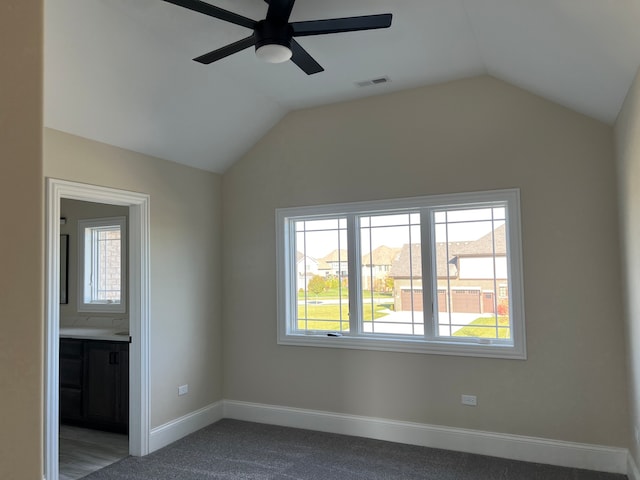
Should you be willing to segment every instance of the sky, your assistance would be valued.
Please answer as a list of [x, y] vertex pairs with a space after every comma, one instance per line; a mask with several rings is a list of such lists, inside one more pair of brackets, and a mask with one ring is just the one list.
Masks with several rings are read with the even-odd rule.
[[[400, 248], [407, 243], [420, 243], [420, 235], [419, 214], [398, 214], [372, 217], [361, 217], [361, 251], [363, 255], [382, 245], [394, 248]], [[307, 229], [306, 234], [298, 231], [296, 237], [296, 249], [300, 252], [306, 251], [306, 255], [319, 259], [324, 257], [336, 249], [347, 249], [347, 239], [346, 220], [331, 219], [297, 222], [297, 230]], [[448, 212], [448, 219], [436, 212], [435, 218], [436, 241], [473, 241], [489, 233], [492, 229], [492, 222], [485, 219], [490, 219], [490, 209], [476, 209], [453, 212]], [[494, 209], [494, 218], [500, 214], [504, 215], [504, 209]], [[498, 220], [493, 222], [494, 228], [501, 226], [505, 220]]]

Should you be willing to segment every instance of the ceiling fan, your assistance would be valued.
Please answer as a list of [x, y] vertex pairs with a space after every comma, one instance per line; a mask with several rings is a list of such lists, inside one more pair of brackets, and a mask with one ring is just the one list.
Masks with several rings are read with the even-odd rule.
[[164, 0], [170, 3], [254, 30], [252, 35], [238, 41], [195, 58], [197, 62], [208, 64], [245, 49], [251, 46], [255, 46], [256, 55], [265, 61], [272, 63], [281, 63], [290, 59], [309, 76], [324, 70], [308, 52], [303, 49], [294, 37], [318, 35], [354, 31], [387, 28], [391, 25], [392, 14], [382, 14], [308, 21], [288, 22], [296, 0], [265, 0], [269, 5], [265, 20], [256, 21], [199, 0]]

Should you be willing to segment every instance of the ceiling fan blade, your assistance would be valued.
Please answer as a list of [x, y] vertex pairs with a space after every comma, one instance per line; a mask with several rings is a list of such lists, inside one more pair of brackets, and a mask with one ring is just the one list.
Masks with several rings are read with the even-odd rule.
[[204, 64], [208, 64], [245, 49], [256, 44], [255, 34], [250, 36], [226, 46], [215, 50], [193, 59], [193, 60]]
[[293, 39], [292, 38], [291, 43], [292, 56], [290, 60], [294, 63], [308, 75], [310, 75], [324, 71], [324, 68], [316, 62], [310, 54], [299, 45], [300, 44]]
[[266, 18], [271, 21], [276, 20], [285, 23], [287, 23], [294, 5], [295, 0], [265, 0], [269, 5]]
[[238, 25], [251, 29], [255, 29], [257, 22], [248, 18], [220, 8], [199, 0], [164, 0], [164, 1], [216, 18]]
[[392, 19], [392, 14], [383, 14], [341, 18], [309, 21], [293, 22], [291, 24], [294, 33], [293, 37], [306, 36], [328, 34], [344, 32], [386, 28], [390, 27]]

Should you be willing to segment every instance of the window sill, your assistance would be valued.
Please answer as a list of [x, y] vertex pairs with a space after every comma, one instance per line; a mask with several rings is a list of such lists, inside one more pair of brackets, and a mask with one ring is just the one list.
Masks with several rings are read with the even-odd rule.
[[466, 342], [428, 341], [423, 340], [407, 339], [374, 338], [365, 336], [329, 336], [325, 333], [320, 334], [292, 334], [280, 335], [278, 339], [278, 345], [329, 348], [338, 348], [423, 354], [478, 357], [526, 360], [526, 349], [504, 344], [486, 344]]
[[106, 303], [96, 303], [94, 304], [80, 304], [76, 307], [78, 312], [96, 313], [126, 313], [126, 308], [124, 304]]

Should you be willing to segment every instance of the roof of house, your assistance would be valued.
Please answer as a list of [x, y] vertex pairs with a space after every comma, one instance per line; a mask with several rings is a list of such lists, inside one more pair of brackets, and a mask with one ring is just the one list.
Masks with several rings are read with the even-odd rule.
[[422, 269], [421, 262], [421, 248], [420, 244], [404, 244], [396, 260], [392, 265], [389, 274], [390, 277], [400, 277], [421, 276]]
[[319, 259], [322, 262], [328, 263], [333, 262], [346, 262], [348, 259], [348, 254], [346, 249], [335, 249], [327, 255]]
[[304, 259], [305, 257], [316, 263], [318, 262], [318, 260], [308, 255], [304, 255], [302, 252], [296, 251], [296, 260], [298, 263]]
[[506, 233], [505, 225], [503, 224], [492, 231], [474, 241], [468, 242], [458, 242], [450, 243], [450, 251], [451, 255], [478, 256], [485, 256], [492, 253], [495, 244], [495, 253], [497, 254], [506, 255]]
[[[493, 246], [495, 242], [495, 254], [500, 255], [506, 255], [506, 245], [505, 226], [503, 225], [490, 232], [474, 241], [456, 242], [436, 242], [436, 264], [438, 277], [457, 277], [458, 273], [457, 263], [458, 257], [481, 256], [493, 255]], [[420, 244], [405, 244], [390, 269], [389, 276], [394, 277], [420, 277], [422, 273], [421, 248]]]
[[385, 245], [381, 245], [369, 253], [363, 255], [362, 260], [362, 265], [392, 265], [401, 251], [401, 248], [395, 248], [389, 247]]

